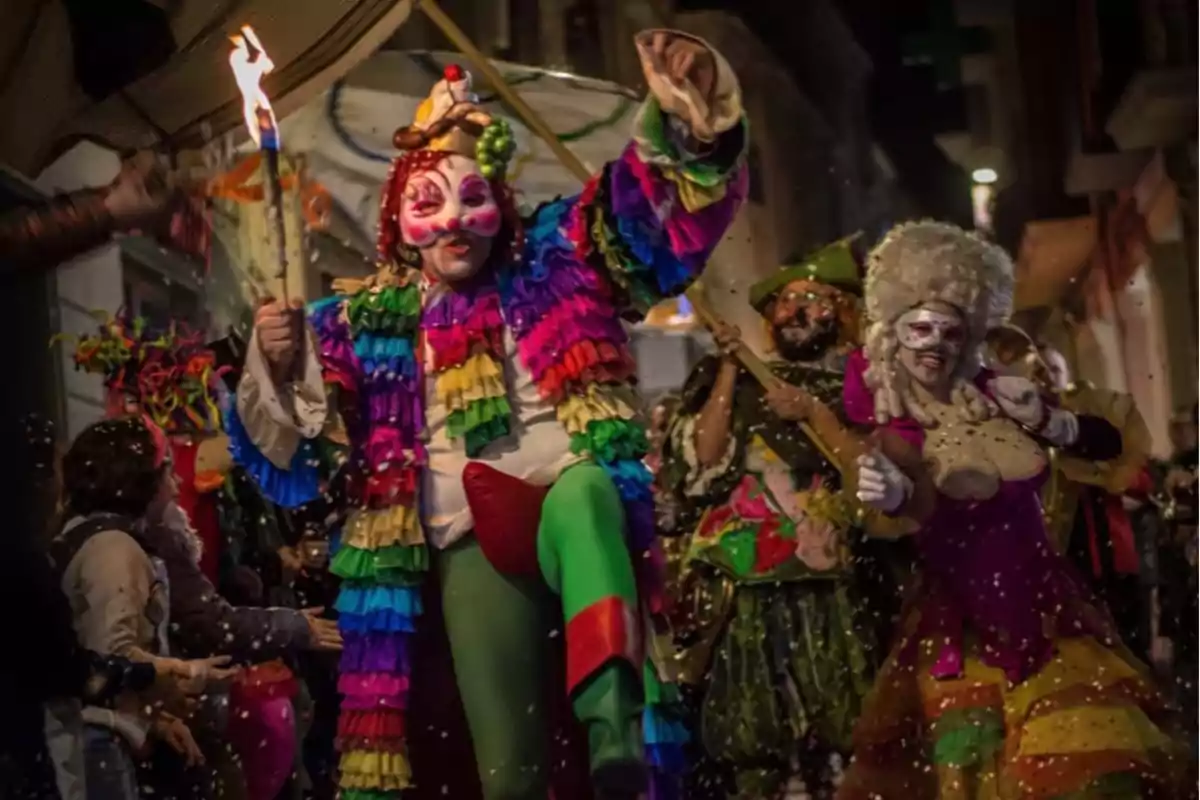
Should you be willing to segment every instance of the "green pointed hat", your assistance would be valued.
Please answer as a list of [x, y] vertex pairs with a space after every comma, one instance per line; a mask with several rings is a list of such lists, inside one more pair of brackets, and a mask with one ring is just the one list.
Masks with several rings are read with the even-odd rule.
[[822, 283], [856, 295], [860, 294], [862, 285], [858, 264], [852, 252], [851, 245], [862, 234], [859, 232], [827, 245], [797, 262], [783, 265], [776, 273], [751, 287], [749, 298], [753, 308], [762, 313], [775, 295], [787, 284], [800, 280], [810, 280]]

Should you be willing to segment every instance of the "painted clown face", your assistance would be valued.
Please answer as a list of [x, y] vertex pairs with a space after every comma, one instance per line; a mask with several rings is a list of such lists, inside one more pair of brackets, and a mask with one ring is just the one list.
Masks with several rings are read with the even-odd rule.
[[502, 222], [501, 211], [490, 185], [480, 172], [475, 160], [452, 154], [428, 169], [414, 173], [406, 183], [400, 206], [400, 228], [403, 241], [420, 252], [424, 269], [433, 277], [451, 283], [469, 278], [478, 272], [486, 261]]
[[919, 385], [933, 393], [949, 388], [951, 378], [962, 357], [966, 339], [967, 328], [962, 314], [952, 306], [941, 302], [933, 302], [916, 307], [901, 315], [895, 324], [895, 332], [900, 346], [898, 356], [905, 369]]

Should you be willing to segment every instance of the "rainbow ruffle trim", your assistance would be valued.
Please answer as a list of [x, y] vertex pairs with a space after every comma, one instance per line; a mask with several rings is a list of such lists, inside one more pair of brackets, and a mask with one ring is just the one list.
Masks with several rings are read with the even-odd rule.
[[661, 682], [652, 664], [648, 660], [643, 669], [645, 704], [643, 715], [643, 732], [647, 764], [651, 771], [651, 786], [650, 797], [654, 800], [674, 800], [682, 797], [682, 780], [689, 766], [684, 748], [690, 740], [690, 735], [683, 721], [683, 704], [675, 686]]
[[312, 442], [302, 440], [287, 469], [281, 469], [268, 460], [255, 446], [240, 419], [235, 406], [232, 402], [225, 416], [225, 427], [232, 459], [250, 475], [268, 500], [284, 508], [293, 509], [315, 500], [320, 494], [319, 460]]
[[504, 320], [501, 313], [499, 292], [494, 285], [486, 284], [459, 291], [448, 291], [426, 309], [422, 326], [432, 358], [437, 399], [447, 411], [447, 433], [452, 440], [462, 440], [468, 457], [477, 457], [486, 446], [511, 432], [511, 411], [504, 378]]
[[327, 380], [355, 387], [360, 395], [359, 407], [366, 410], [365, 430], [356, 437], [367, 472], [354, 499], [358, 506], [347, 521], [340, 545], [333, 556], [329, 570], [343, 579], [335, 605], [344, 642], [338, 688], [343, 697], [338, 726], [340, 760], [340, 796], [352, 800], [393, 800], [411, 784], [412, 774], [407, 755], [406, 709], [408, 705], [411, 638], [422, 610], [419, 588], [430, 561], [417, 514], [417, 477], [425, 458], [416, 433], [424, 426], [420, 369], [414, 343], [421, 312], [421, 298], [416, 284], [400, 283], [376, 291], [364, 290], [327, 309], [317, 325]]

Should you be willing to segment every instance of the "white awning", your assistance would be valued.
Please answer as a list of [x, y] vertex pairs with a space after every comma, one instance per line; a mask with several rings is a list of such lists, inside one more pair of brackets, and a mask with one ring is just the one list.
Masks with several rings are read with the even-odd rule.
[[[283, 146], [292, 154], [305, 156], [309, 175], [325, 187], [341, 209], [358, 222], [363, 245], [374, 240], [381, 189], [396, 151], [391, 147], [394, 131], [410, 123], [419, 103], [425, 99], [447, 63], [466, 63], [459, 55], [440, 52], [389, 52], [376, 53], [302, 108], [280, 121]], [[589, 168], [597, 168], [618, 156], [628, 140], [638, 101], [636, 93], [618, 85], [525, 66], [495, 62], [497, 68]], [[521, 202], [529, 206], [580, 190], [580, 183], [539, 138], [526, 129], [515, 115], [503, 107], [485, 83], [477, 75], [475, 89], [486, 107], [512, 122], [518, 146], [509, 170]]]

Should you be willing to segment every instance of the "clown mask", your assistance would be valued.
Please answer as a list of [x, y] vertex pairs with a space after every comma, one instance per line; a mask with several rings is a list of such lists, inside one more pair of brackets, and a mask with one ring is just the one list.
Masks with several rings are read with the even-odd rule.
[[400, 208], [400, 230], [404, 242], [420, 251], [423, 268], [430, 277], [451, 283], [469, 278], [476, 274], [487, 260], [494, 240], [501, 227], [501, 211], [490, 185], [481, 173], [475, 161], [458, 155], [451, 155], [424, 170], [414, 173], [406, 182]]
[[929, 391], [940, 391], [949, 387], [950, 379], [961, 359], [966, 337], [966, 326], [962, 315], [951, 306], [938, 302], [913, 308], [899, 317], [895, 324], [895, 333], [900, 346], [898, 357], [901, 363], [916, 382]]

